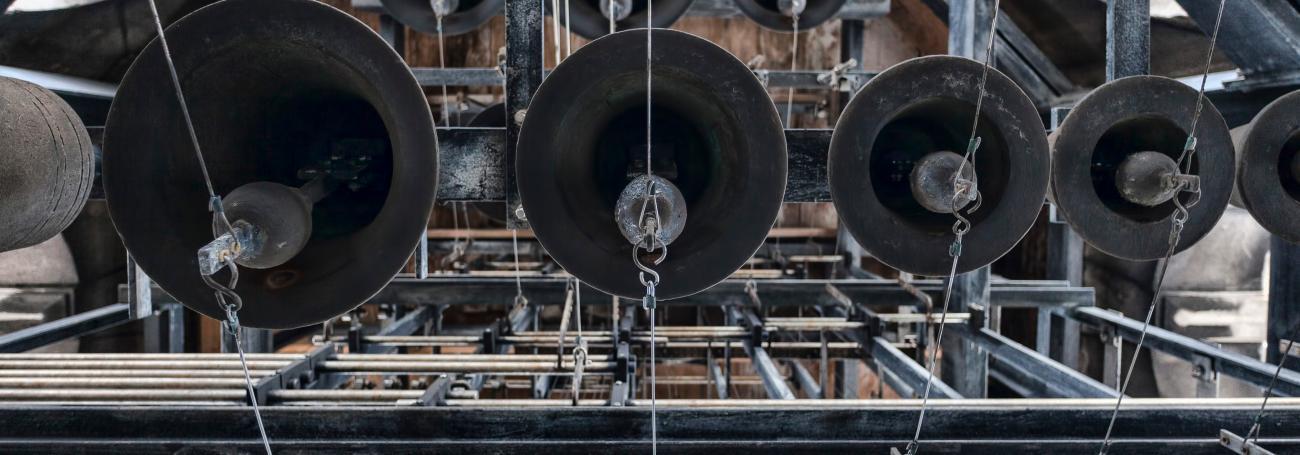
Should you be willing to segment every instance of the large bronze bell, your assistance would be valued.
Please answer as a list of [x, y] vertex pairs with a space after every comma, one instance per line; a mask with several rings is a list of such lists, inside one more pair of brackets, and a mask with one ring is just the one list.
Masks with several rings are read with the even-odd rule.
[[[653, 130], [651, 167], [656, 180], [650, 187], [666, 203], [685, 211], [685, 225], [671, 236], [666, 228], [660, 240], [671, 240], [665, 261], [653, 268], [661, 275], [657, 296], [664, 299], [690, 295], [712, 286], [740, 268], [763, 243], [778, 214], [786, 186], [787, 154], [780, 117], [764, 88], [745, 65], [728, 52], [700, 38], [681, 32], [659, 29], [653, 30]], [[622, 297], [639, 298], [645, 293], [624, 226], [617, 224], [619, 203], [626, 189], [646, 184], [646, 30], [620, 32], [592, 42], [568, 58], [545, 79], [528, 108], [518, 144], [517, 173], [522, 205], [539, 241], [563, 268], [598, 289]], [[663, 219], [678, 215], [664, 206]]]
[[[456, 35], [473, 31], [493, 17], [501, 13], [504, 7], [505, 0], [381, 0], [382, 5], [396, 20], [407, 26], [424, 33], [435, 34], [439, 33], [439, 12], [443, 16], [441, 20], [441, 30], [444, 35]], [[445, 11], [436, 11], [435, 8], [445, 8]]]
[[[237, 290], [244, 304], [239, 316], [245, 325], [264, 328], [291, 328], [319, 322], [354, 308], [379, 291], [406, 262], [424, 231], [436, 190], [437, 146], [431, 113], [418, 83], [397, 53], [363, 23], [331, 7], [311, 0], [225, 0], [194, 12], [172, 25], [166, 32], [207, 167], [232, 224], [253, 224], [268, 233], [265, 254], [242, 259]], [[212, 291], [200, 278], [197, 250], [214, 240], [207, 190], [157, 41], [143, 51], [124, 77], [109, 114], [104, 141], [103, 181], [112, 219], [128, 250], [151, 278], [186, 306], [211, 317], [224, 318]]]
[[1274, 234], [1292, 243], [1300, 243], [1300, 91], [1295, 91], [1281, 97], [1271, 103], [1258, 113], [1251, 123], [1232, 131], [1238, 157], [1236, 189], [1241, 203], [1262, 226]]
[[[1168, 253], [1172, 221], [1177, 209], [1173, 198], [1186, 205], [1199, 198], [1189, 211], [1175, 253], [1190, 247], [1208, 233], [1222, 216], [1232, 192], [1234, 168], [1233, 144], [1226, 123], [1216, 108], [1206, 99], [1196, 133], [1196, 152], [1191, 163], [1191, 175], [1185, 175], [1175, 166], [1185, 147], [1198, 99], [1197, 90], [1175, 80], [1156, 76], [1133, 76], [1106, 83], [1079, 101], [1052, 136], [1052, 198], [1066, 220], [1090, 245], [1112, 256], [1133, 260], [1161, 259]], [[1178, 189], [1175, 179], [1190, 179], [1189, 184], [1199, 187], [1199, 196]]]
[[[609, 33], [611, 17], [614, 21], [615, 29], [619, 31], [646, 27], [647, 19], [647, 0], [569, 0], [568, 13], [568, 18], [562, 10], [558, 16], [562, 24], [567, 25], [571, 31], [589, 39], [596, 39]], [[694, 0], [658, 0], [654, 2], [650, 21], [654, 28], [668, 28], [684, 15]], [[544, 7], [549, 11], [551, 4], [549, 0], [542, 2]], [[564, 10], [563, 2], [559, 8]]]
[[779, 31], [790, 32], [796, 29], [795, 17], [798, 17], [797, 29], [801, 31], [812, 29], [835, 17], [847, 0], [735, 0], [736, 7], [746, 16], [761, 26], [770, 29]]
[[24, 81], [0, 77], [0, 195], [0, 253], [36, 245], [60, 233], [79, 215], [90, 193], [95, 165], [91, 140], [81, 120], [69, 105], [57, 95], [37, 85]]
[[[964, 237], [957, 274], [992, 263], [1017, 244], [1034, 222], [1043, 204], [1049, 178], [1049, 157], [1045, 129], [1031, 100], [1010, 78], [990, 68], [977, 135], [982, 141], [973, 159], [975, 175], [969, 175], [960, 164], [970, 138], [983, 64], [961, 57], [931, 56], [905, 61], [877, 75], [851, 100], [836, 126], [831, 143], [828, 166], [831, 195], [844, 226], [867, 251], [887, 265], [909, 273], [934, 276], [948, 275], [953, 264], [949, 251], [955, 239], [953, 207], [959, 208], [972, 225]], [[977, 180], [978, 201], [954, 201], [954, 175], [962, 167], [964, 178]]]

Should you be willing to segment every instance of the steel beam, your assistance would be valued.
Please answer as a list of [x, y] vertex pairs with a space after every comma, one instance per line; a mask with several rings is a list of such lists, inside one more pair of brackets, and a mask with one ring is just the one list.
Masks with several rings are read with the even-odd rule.
[[[516, 292], [514, 278], [488, 277], [433, 277], [425, 280], [402, 278], [395, 279], [371, 300], [375, 302], [415, 305], [453, 305], [474, 304], [511, 306]], [[832, 284], [850, 299], [874, 307], [885, 307], [916, 304], [916, 299], [893, 280], [860, 279], [840, 280], [813, 280], [781, 279], [759, 281], [764, 303], [768, 306], [837, 306], [840, 302], [825, 290], [827, 284]], [[1068, 287], [1063, 283], [1050, 281], [1028, 282], [1009, 282], [995, 281], [990, 284], [988, 301], [991, 306], [1014, 307], [1058, 307], [1091, 306], [1095, 299], [1093, 288]], [[699, 294], [678, 299], [661, 301], [665, 306], [715, 306], [743, 301], [746, 279], [729, 279]], [[562, 305], [565, 279], [546, 277], [524, 277], [520, 282], [531, 303], [538, 305]], [[941, 295], [943, 285], [937, 280], [915, 280], [914, 284], [920, 290], [932, 295]], [[598, 290], [586, 286], [582, 291], [600, 295]], [[593, 299], [591, 304], [604, 304]]]
[[1106, 80], [1110, 81], [1124, 77], [1150, 74], [1150, 48], [1151, 44], [1150, 5], [1149, 0], [1107, 1], [1106, 29], [1107, 33], [1106, 50]]
[[824, 398], [822, 389], [818, 381], [804, 365], [798, 360], [787, 359], [786, 364], [790, 365], [795, 382], [807, 398], [816, 399]]
[[[274, 449], [312, 452], [347, 452], [363, 447], [386, 452], [438, 451], [444, 453], [518, 452], [541, 453], [649, 451], [651, 418], [646, 402], [625, 407], [567, 406], [492, 408], [410, 407], [393, 408], [272, 406], [261, 410]], [[660, 399], [658, 414], [658, 444], [665, 450], [701, 453], [723, 451], [884, 453], [910, 439], [920, 402], [847, 400], [789, 401], [783, 407], [766, 400], [698, 400], [694, 408]], [[190, 450], [253, 451], [261, 449], [252, 412], [245, 407], [185, 406], [115, 407], [29, 405], [5, 407], [0, 414], [0, 452], [81, 452], [88, 446], [128, 452], [169, 452], [183, 446]], [[1094, 453], [1112, 412], [1114, 400], [940, 400], [932, 403], [925, 433], [927, 451], [942, 453], [1017, 453], [1029, 448], [1045, 453]], [[1115, 425], [1115, 452], [1178, 455], [1220, 454], [1219, 429], [1248, 428], [1258, 409], [1258, 400], [1201, 400], [1176, 402], [1135, 399], [1125, 404]], [[1284, 399], [1271, 402], [1260, 444], [1280, 453], [1300, 451], [1300, 403]]]
[[[442, 201], [501, 201], [507, 198], [508, 181], [512, 178], [513, 164], [508, 158], [510, 140], [506, 128], [439, 128], [440, 182], [438, 196]], [[797, 129], [786, 131], [789, 166], [785, 202], [823, 202], [831, 200], [825, 169], [832, 129]]]
[[[900, 396], [910, 398], [919, 398], [923, 393], [929, 374], [927, 368], [895, 347], [892, 343], [882, 337], [875, 337], [871, 343], [871, 356], [880, 366], [879, 376]], [[930, 395], [933, 398], [958, 399], [963, 398], [961, 394], [944, 382], [936, 375], [932, 381]]]
[[[374, 335], [383, 336], [402, 336], [414, 334], [427, 324], [437, 311], [437, 306], [422, 306], [397, 320], [391, 322]], [[378, 354], [394, 352], [397, 347], [379, 344], [363, 344], [362, 352], [370, 354]]]
[[70, 316], [46, 323], [13, 332], [0, 336], [0, 353], [13, 353], [22, 352], [48, 345], [66, 339], [86, 335], [130, 321], [128, 304], [118, 303]]
[[[1288, 2], [1277, 0], [1231, 0], [1227, 2], [1216, 47], [1224, 52], [1231, 61], [1237, 65], [1248, 78], [1300, 72], [1300, 13]], [[1213, 29], [1220, 4], [1220, 0], [1176, 0], [1208, 36]]]
[[1054, 361], [1039, 353], [986, 328], [975, 329], [964, 324], [953, 324], [949, 328], [953, 333], [976, 344], [1002, 366], [1001, 372], [1010, 376], [1015, 383], [1032, 391], [1031, 396], [1057, 398], [1113, 398], [1119, 396], [1117, 391], [1081, 373]]
[[[1218, 372], [1262, 387], [1267, 387], [1276, 370], [1276, 366], [1212, 346], [1204, 342], [1151, 325], [1147, 330], [1144, 347], [1169, 354], [1194, 363], [1202, 358], [1211, 359]], [[1070, 316], [1085, 323], [1112, 330], [1126, 340], [1136, 342], [1141, 335], [1143, 322], [1129, 319], [1113, 311], [1095, 308], [1076, 308]], [[1281, 396], [1300, 396], [1300, 373], [1290, 370], [1283, 370], [1278, 377], [1274, 393]]]

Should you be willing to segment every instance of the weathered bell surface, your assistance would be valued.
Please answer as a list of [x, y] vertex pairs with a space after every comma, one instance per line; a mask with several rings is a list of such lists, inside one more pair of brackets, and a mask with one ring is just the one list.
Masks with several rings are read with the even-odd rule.
[[80, 213], [90, 193], [95, 165], [91, 140], [81, 120], [71, 107], [57, 95], [37, 85], [21, 80], [0, 77], [0, 252], [24, 248], [42, 243], [63, 231]]

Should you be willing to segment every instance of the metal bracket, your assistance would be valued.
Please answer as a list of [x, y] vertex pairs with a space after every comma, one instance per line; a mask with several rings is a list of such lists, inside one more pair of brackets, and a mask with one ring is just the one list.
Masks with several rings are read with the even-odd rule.
[[336, 352], [336, 346], [331, 342], [327, 342], [315, 348], [304, 357], [293, 362], [280, 369], [274, 374], [258, 381], [254, 386], [254, 397], [259, 405], [266, 405], [270, 393], [275, 390], [288, 389], [301, 389], [306, 388], [316, 380], [316, 367], [333, 356]]
[[1239, 455], [1274, 455], [1274, 453], [1255, 444], [1227, 430], [1220, 429], [1220, 444], [1227, 449], [1232, 452]]

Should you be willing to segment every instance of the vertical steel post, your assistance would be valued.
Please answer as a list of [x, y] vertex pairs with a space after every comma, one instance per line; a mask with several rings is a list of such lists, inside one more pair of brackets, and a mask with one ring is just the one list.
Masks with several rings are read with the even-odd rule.
[[516, 151], [519, 134], [526, 111], [531, 98], [541, 83], [543, 67], [542, 61], [543, 55], [542, 0], [506, 0], [506, 43], [505, 91], [507, 116], [506, 171], [506, 201], [508, 209], [508, 224], [510, 228], [526, 228], [526, 220], [519, 217], [520, 200], [516, 181]]
[[1107, 1], [1107, 14], [1106, 75], [1108, 81], [1130, 76], [1150, 74], [1150, 0], [1129, 0], [1115, 1]]

